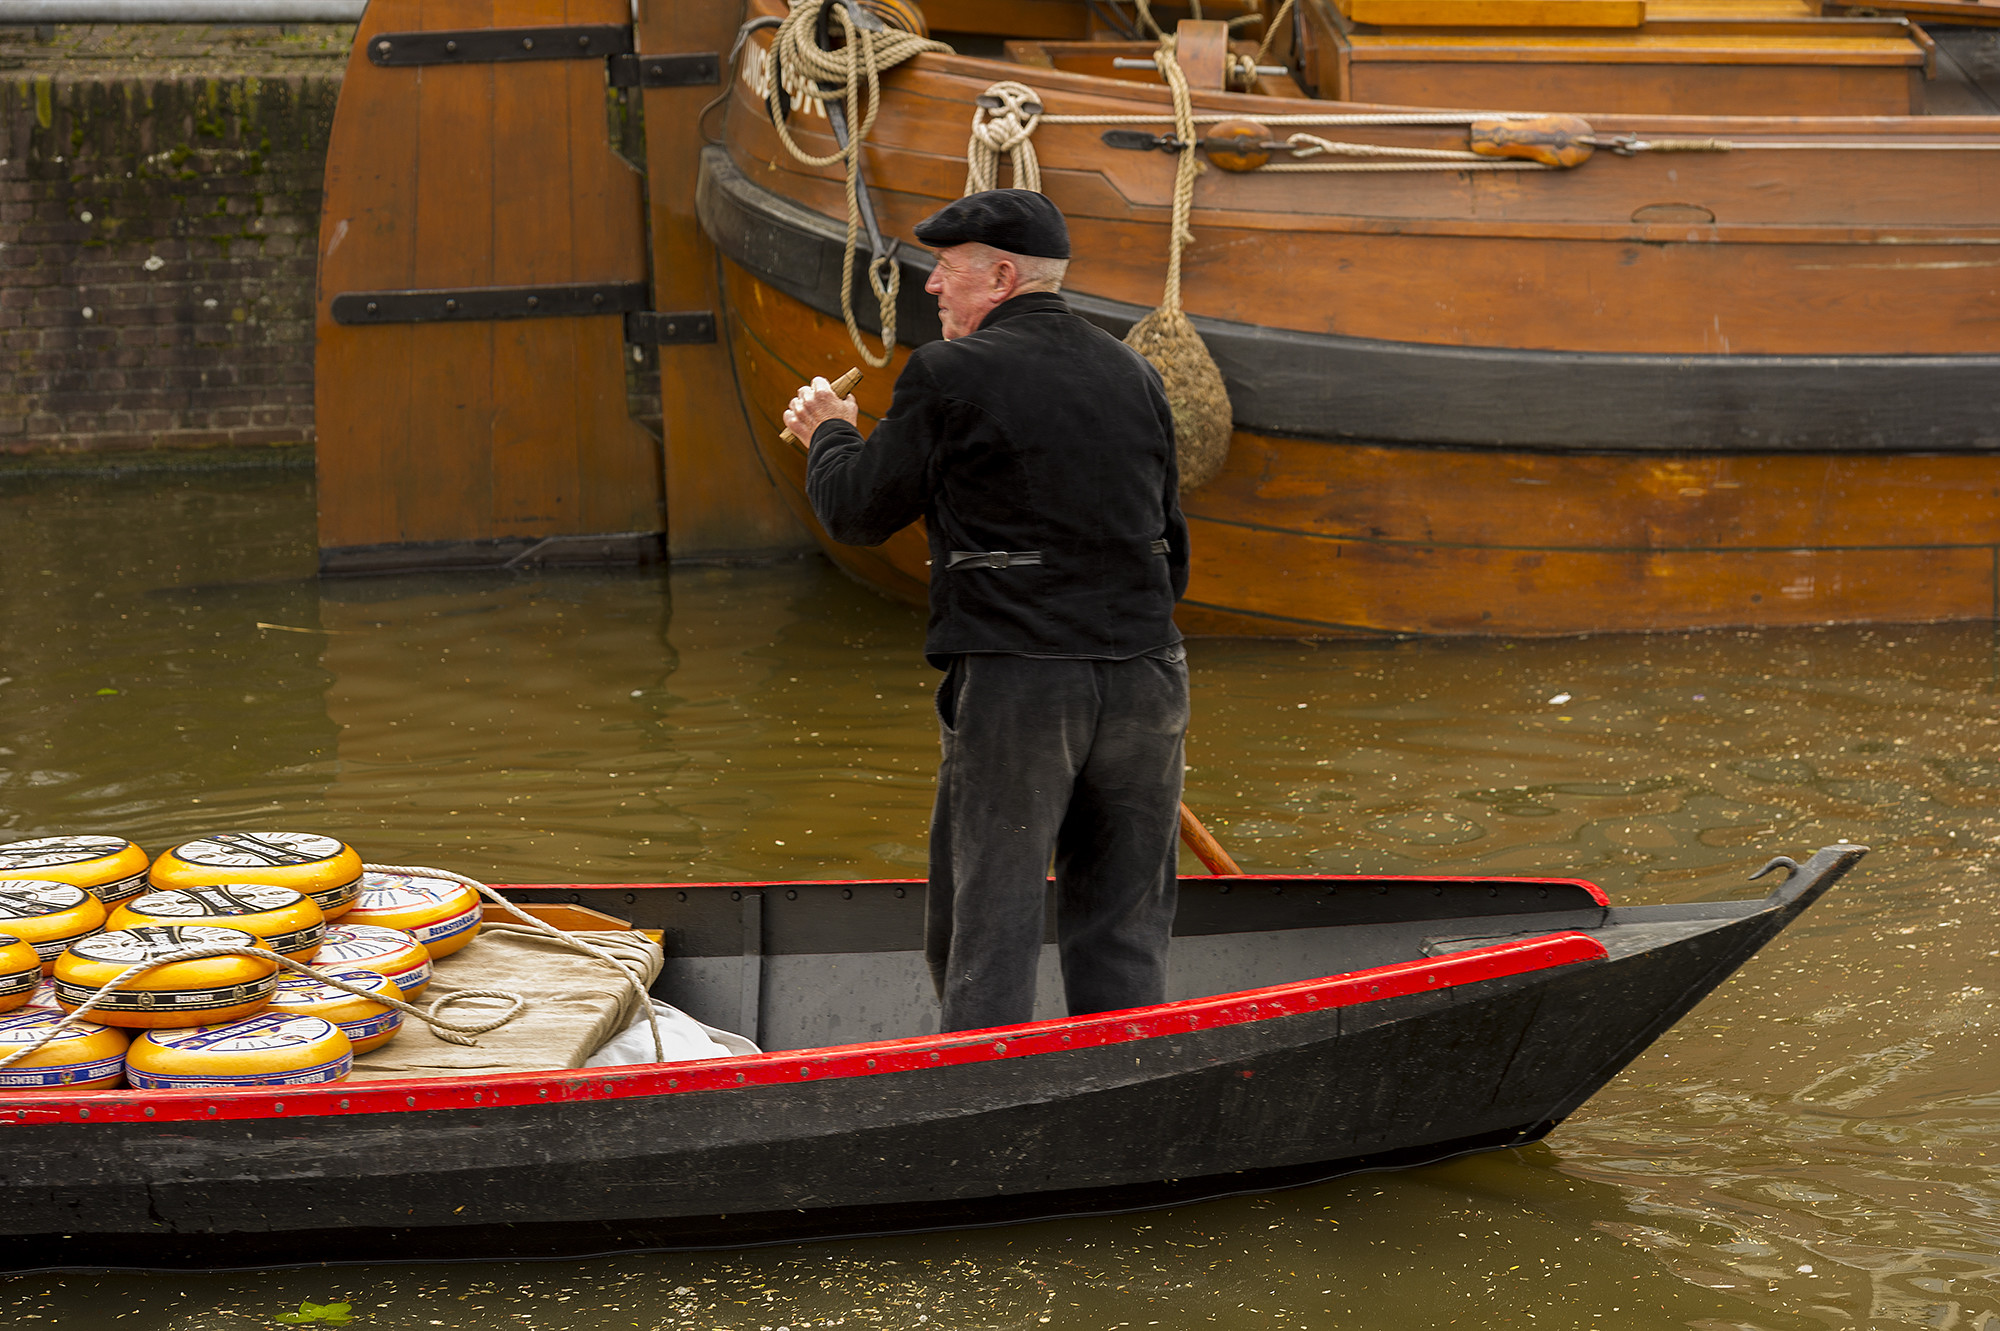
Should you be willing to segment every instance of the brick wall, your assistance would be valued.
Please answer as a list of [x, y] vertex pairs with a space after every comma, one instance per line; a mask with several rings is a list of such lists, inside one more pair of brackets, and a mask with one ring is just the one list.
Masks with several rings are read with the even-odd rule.
[[313, 270], [324, 154], [350, 31], [339, 28], [171, 28], [136, 26], [0, 30], [0, 319], [0, 455], [47, 450], [94, 453], [211, 447], [304, 445], [312, 440]]

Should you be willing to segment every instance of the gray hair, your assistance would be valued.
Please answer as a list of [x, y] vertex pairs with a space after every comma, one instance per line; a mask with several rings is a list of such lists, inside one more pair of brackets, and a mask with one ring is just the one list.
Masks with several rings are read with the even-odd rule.
[[1070, 260], [1050, 257], [1024, 255], [1002, 250], [979, 242], [966, 242], [961, 248], [971, 251], [980, 267], [989, 268], [1001, 260], [1009, 261], [1018, 273], [1020, 289], [1026, 291], [1060, 291]]

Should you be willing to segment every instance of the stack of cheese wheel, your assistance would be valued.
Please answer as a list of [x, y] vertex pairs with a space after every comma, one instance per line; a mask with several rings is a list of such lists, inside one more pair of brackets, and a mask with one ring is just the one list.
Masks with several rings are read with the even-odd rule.
[[[132, 1028], [182, 1028], [249, 1016], [265, 1007], [273, 992], [278, 964], [266, 957], [224, 956], [171, 962], [136, 975], [91, 1010], [91, 1018], [104, 1024]], [[66, 1011], [81, 1007], [104, 985], [135, 964], [157, 960], [187, 949], [208, 946], [261, 947], [259, 939], [239, 929], [198, 926], [147, 926], [103, 932], [75, 943], [55, 962], [55, 999]]]
[[361, 859], [352, 848], [335, 839], [314, 834], [286, 832], [224, 832], [184, 843], [162, 853], [148, 873], [153, 887], [164, 889], [227, 884], [258, 884], [290, 888], [312, 899], [327, 920], [338, 919], [353, 903], [361, 887]]
[[335, 1024], [317, 1016], [268, 1011], [238, 1021], [171, 1030], [152, 1029], [132, 1040], [124, 1065], [130, 1087], [148, 1090], [306, 1085], [344, 1081], [352, 1070], [353, 1050], [347, 1036]]
[[0, 1013], [9, 1012], [29, 1004], [44, 978], [40, 956], [33, 946], [15, 936], [0, 934]]
[[319, 906], [293, 889], [255, 884], [191, 887], [152, 892], [126, 902], [113, 913], [106, 927], [115, 930], [144, 926], [208, 924], [242, 930], [256, 936], [262, 946], [294, 960], [311, 961], [322, 944], [326, 927]]
[[[388, 1043], [399, 1031], [405, 1017], [400, 1011], [374, 999], [356, 995], [304, 974], [290, 973], [280, 976], [268, 1012], [318, 1016], [334, 1023], [348, 1037], [356, 1054], [364, 1053]], [[377, 971], [354, 968], [323, 969], [331, 977], [384, 998], [400, 1000], [404, 997], [393, 981]]]
[[105, 925], [106, 909], [90, 892], [70, 884], [50, 880], [0, 879], [0, 930], [30, 944], [41, 957], [44, 973], [52, 972], [57, 959], [72, 942], [98, 932]]
[[[106, 1089], [120, 1085], [129, 1038], [124, 1032], [86, 1020], [75, 1024], [39, 1050], [0, 1071], [0, 1090], [41, 1089]], [[48, 1035], [65, 1014], [47, 1008], [30, 1008], [0, 1017], [0, 1059]]]
[[407, 931], [424, 945], [433, 961], [443, 959], [466, 945], [478, 934], [483, 905], [475, 889], [448, 879], [371, 872], [364, 874], [360, 894], [344, 921], [353, 925], [367, 924]]
[[329, 926], [320, 951], [314, 962], [315, 970], [332, 971], [353, 968], [376, 971], [394, 982], [407, 1001], [413, 1001], [429, 984], [433, 975], [430, 957], [424, 945], [407, 931], [376, 926], [342, 923]]
[[0, 845], [0, 879], [26, 877], [67, 883], [88, 890], [109, 908], [145, 890], [149, 860], [143, 850], [131, 841], [116, 836], [87, 834], [38, 838]]

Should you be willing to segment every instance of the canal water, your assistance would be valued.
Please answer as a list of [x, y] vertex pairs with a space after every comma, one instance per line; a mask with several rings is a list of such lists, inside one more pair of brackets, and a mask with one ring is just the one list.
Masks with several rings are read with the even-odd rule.
[[[565, 1263], [347, 1267], [253, 1274], [17, 1277], [0, 1280], [0, 1326], [191, 1330], [270, 1326], [303, 1303], [344, 1304], [355, 1328], [1258, 1328], [1924, 1328], [2000, 1331], [2000, 1058], [1996, 1053], [2000, 657], [1990, 624], [1614, 637], [1550, 642], [1196, 642], [1188, 800], [1250, 871], [1502, 872], [1588, 876], [1627, 904], [1759, 895], [1745, 877], [1767, 858], [1850, 838], [1875, 848], [1854, 874], [1542, 1144], [1433, 1167], [1143, 1215], [729, 1253], [613, 1257]], [[920, 615], [852, 584], [816, 558], [777, 567], [315, 579], [310, 478], [279, 471], [139, 479], [0, 476], [0, 839], [101, 828], [156, 849], [211, 829], [258, 827], [329, 831], [376, 860], [437, 863], [497, 882], [920, 876], [936, 743]]]

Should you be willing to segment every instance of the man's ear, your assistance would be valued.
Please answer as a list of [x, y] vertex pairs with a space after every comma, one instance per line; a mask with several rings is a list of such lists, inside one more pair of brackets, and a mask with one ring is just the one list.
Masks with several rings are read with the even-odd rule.
[[991, 266], [992, 282], [991, 288], [995, 293], [1003, 292], [1011, 294], [1020, 284], [1020, 275], [1016, 266], [1009, 260], [1004, 258], [995, 261]]

